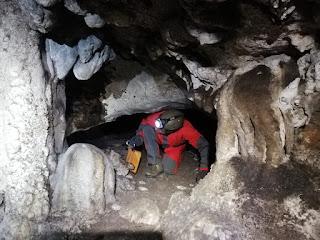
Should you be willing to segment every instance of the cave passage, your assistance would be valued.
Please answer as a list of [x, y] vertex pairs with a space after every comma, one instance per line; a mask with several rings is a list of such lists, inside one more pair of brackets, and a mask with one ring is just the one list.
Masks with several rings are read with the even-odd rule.
[[[87, 143], [92, 144], [99, 148], [104, 149], [110, 148], [120, 150], [122, 153], [124, 146], [126, 149], [125, 142], [133, 136], [138, 128], [142, 119], [149, 114], [144, 113], [137, 113], [139, 114], [125, 115], [120, 117], [112, 122], [104, 123], [86, 130], [76, 132], [67, 137], [67, 142], [69, 146], [75, 143]], [[217, 121], [215, 113], [209, 114], [195, 108], [181, 110], [185, 113], [185, 118], [189, 120], [192, 124], [208, 141], [210, 145], [209, 152], [209, 164], [211, 165], [215, 160], [215, 137], [217, 126]], [[186, 150], [196, 154], [198, 152], [189, 145], [188, 145]]]
[[[196, 172], [195, 170], [198, 166], [198, 161], [196, 157], [197, 151], [188, 145], [184, 154], [182, 163], [176, 175], [169, 175], [163, 174], [155, 178], [146, 178], [145, 173], [147, 162], [145, 149], [142, 152], [142, 159], [137, 174], [133, 175], [130, 174], [125, 177], [116, 177], [116, 193], [117, 203], [122, 206], [129, 206], [134, 202], [143, 199], [147, 199], [155, 202], [161, 213], [166, 210], [170, 199], [173, 193], [177, 191], [183, 191], [188, 194], [196, 184]], [[127, 148], [125, 144], [126, 140], [132, 137], [137, 129], [143, 117], [147, 116], [147, 114], [133, 114], [135, 115], [123, 116], [114, 121], [97, 126], [85, 131], [79, 131], [69, 136], [67, 140], [70, 145], [79, 142], [92, 144], [102, 149], [111, 149], [120, 154], [123, 163], [127, 153]], [[184, 109], [185, 116], [194, 126], [210, 142], [210, 158], [212, 163], [214, 159], [215, 145], [216, 117], [195, 109]], [[126, 231], [129, 230], [135, 231], [139, 226], [135, 224], [126, 222], [124, 219], [120, 218], [118, 214], [111, 212], [111, 216], [102, 220], [93, 227], [92, 231], [95, 232], [103, 230], [113, 231], [119, 227]]]

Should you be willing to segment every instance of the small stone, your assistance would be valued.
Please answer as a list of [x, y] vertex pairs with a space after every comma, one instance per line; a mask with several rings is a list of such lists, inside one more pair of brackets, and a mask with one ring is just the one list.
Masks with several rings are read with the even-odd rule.
[[133, 176], [131, 175], [126, 175], [125, 177], [129, 179], [133, 179]]
[[141, 191], [148, 191], [148, 188], [140, 186], [137, 188]]
[[112, 210], [117, 211], [118, 211], [122, 208], [121, 207], [119, 204], [115, 203], [111, 205]]
[[177, 185], [179, 186], [176, 186], [177, 189], [182, 190], [186, 190], [188, 188], [183, 186]]
[[142, 181], [137, 182], [141, 185], [145, 185], [146, 183], [146, 182], [141, 180]]
[[194, 187], [194, 184], [189, 184], [189, 187]]

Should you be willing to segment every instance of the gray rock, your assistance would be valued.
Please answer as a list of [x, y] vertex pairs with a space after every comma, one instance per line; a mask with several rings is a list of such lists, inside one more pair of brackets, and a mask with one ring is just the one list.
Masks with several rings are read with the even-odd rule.
[[86, 38], [87, 39], [82, 39], [79, 41], [77, 46], [79, 55], [79, 61], [80, 59], [81, 63], [85, 63], [89, 62], [90, 58], [91, 60], [93, 56], [96, 51], [101, 48], [102, 44], [102, 41], [93, 35], [91, 35]]
[[40, 49], [41, 43], [39, 34], [29, 28], [25, 16], [21, 13], [17, 1], [0, 1], [0, 73], [0, 97], [1, 101], [0, 110], [1, 121], [0, 126], [0, 137], [1, 141], [0, 152], [0, 192], [5, 194], [5, 210], [0, 206], [0, 219], [0, 238], [7, 239], [35, 239], [40, 223], [47, 219], [49, 212], [48, 176], [47, 159], [49, 155], [49, 149], [53, 147], [53, 142], [49, 141], [51, 135], [48, 116], [51, 106], [51, 86], [46, 79]]
[[303, 56], [297, 61], [299, 68], [300, 77], [306, 81], [306, 85], [305, 92], [306, 95], [314, 93], [316, 91], [320, 92], [320, 51], [314, 50], [313, 49], [310, 53]]
[[106, 45], [102, 50], [101, 52], [96, 52], [93, 57], [90, 61], [86, 63], [82, 63], [79, 59], [74, 66], [73, 71], [73, 72], [75, 76], [78, 80], [86, 80], [90, 79], [93, 75], [95, 73], [100, 69], [104, 62], [108, 60], [111, 61], [115, 56], [114, 52], [113, 51], [110, 47]]
[[66, 223], [65, 227], [75, 226], [79, 227], [87, 221], [92, 221], [97, 218], [100, 214], [103, 214], [106, 208], [106, 204], [114, 201], [115, 176], [113, 167], [107, 156], [99, 149], [92, 145], [78, 143], [80, 144], [74, 144], [60, 157], [56, 172], [52, 180], [53, 195], [52, 196], [52, 213], [56, 216], [63, 216], [68, 219], [69, 223]]
[[52, 76], [57, 76], [59, 80], [60, 79], [64, 79], [75, 63], [78, 55], [77, 48], [75, 47], [70, 47], [66, 45], [61, 45], [57, 43], [50, 39], [46, 39], [47, 64], [49, 68], [50, 72]]
[[93, 28], [100, 28], [104, 26], [105, 24], [105, 22], [99, 15], [95, 14], [87, 13], [84, 18], [85, 22], [86, 23], [88, 27]]
[[[119, 82], [115, 82], [111, 84], [114, 85], [107, 88], [116, 88], [115, 85], [126, 84], [128, 85], [121, 91], [120, 97], [115, 96], [115, 92], [107, 97], [102, 99], [102, 103], [106, 114], [105, 117], [105, 121], [111, 121], [122, 115], [128, 115], [141, 112], [154, 112], [166, 106], [178, 107], [188, 105], [188, 101], [185, 96], [183, 91], [179, 89], [176, 85], [169, 81], [169, 76], [165, 75], [161, 75], [157, 76], [145, 71], [140, 71], [129, 83]], [[144, 88], [144, 92], [140, 90]]]
[[132, 191], [136, 189], [135, 182], [123, 176], [118, 176], [117, 174], [116, 179], [116, 192], [121, 191]]
[[27, 17], [29, 24], [32, 29], [40, 31], [42, 33], [46, 33], [53, 27], [54, 23], [54, 17], [51, 11], [47, 9], [45, 9], [35, 1], [33, 0], [21, 0], [17, 2], [20, 6], [20, 7]]
[[78, 15], [84, 16], [85, 14], [86, 16], [87, 10], [85, 10], [81, 9], [77, 1], [78, 0], [64, 0], [64, 4], [65, 8], [66, 8], [70, 11]]
[[62, 0], [35, 0], [36, 2], [44, 7], [50, 7], [61, 1]]
[[225, 82], [226, 82], [233, 71], [231, 70], [225, 69], [221, 69], [218, 67], [202, 67], [198, 62], [192, 61], [188, 59], [185, 57], [182, 58], [183, 62], [190, 72], [191, 74], [191, 78], [193, 85], [193, 89], [197, 89], [202, 86], [204, 86], [207, 91], [209, 87], [210, 88], [211, 88], [213, 92], [214, 92], [221, 88]]
[[187, 27], [189, 34], [194, 37], [199, 41], [200, 45], [210, 44], [214, 44], [220, 42], [222, 39], [221, 35], [217, 33], [209, 33], [205, 31], [202, 31], [202, 30], [190, 27]]
[[116, 175], [121, 176], [126, 176], [129, 172], [129, 170], [125, 164], [125, 163], [122, 162], [121, 159], [122, 158], [121, 155], [116, 152], [112, 150], [111, 151], [107, 153], [109, 160], [112, 164], [116, 172]]
[[142, 198], [131, 202], [128, 206], [122, 208], [119, 213], [121, 217], [126, 219], [134, 223], [141, 224], [152, 225], [154, 226], [158, 224], [160, 219], [160, 211], [157, 205], [154, 201], [151, 200], [146, 198]]

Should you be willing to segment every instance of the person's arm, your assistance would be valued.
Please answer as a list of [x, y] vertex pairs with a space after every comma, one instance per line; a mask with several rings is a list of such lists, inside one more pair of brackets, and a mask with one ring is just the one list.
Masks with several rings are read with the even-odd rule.
[[208, 171], [209, 169], [208, 163], [209, 145], [208, 141], [193, 127], [191, 123], [186, 120], [187, 122], [184, 127], [185, 127], [184, 134], [185, 140], [187, 140], [194, 148], [198, 149], [201, 158], [200, 161], [200, 165], [198, 170], [203, 171]]
[[196, 148], [197, 148], [200, 154], [201, 160], [200, 158], [200, 163], [199, 170], [202, 171], [207, 171], [209, 170], [208, 166], [209, 162], [208, 164], [209, 145], [208, 141], [201, 135], [198, 140], [196, 144]]
[[136, 130], [136, 135], [134, 136], [130, 139], [126, 141], [126, 145], [131, 148], [139, 147], [139, 146], [143, 145], [143, 126], [141, 123], [140, 125], [137, 131]]

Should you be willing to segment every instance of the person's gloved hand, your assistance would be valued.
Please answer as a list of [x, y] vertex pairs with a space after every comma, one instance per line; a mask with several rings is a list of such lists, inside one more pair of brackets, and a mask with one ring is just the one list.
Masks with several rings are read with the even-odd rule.
[[206, 170], [198, 170], [196, 176], [196, 182], [200, 181], [202, 179], [207, 175], [208, 171]]
[[135, 141], [132, 139], [126, 141], [126, 145], [130, 148], [135, 148], [136, 146]]

